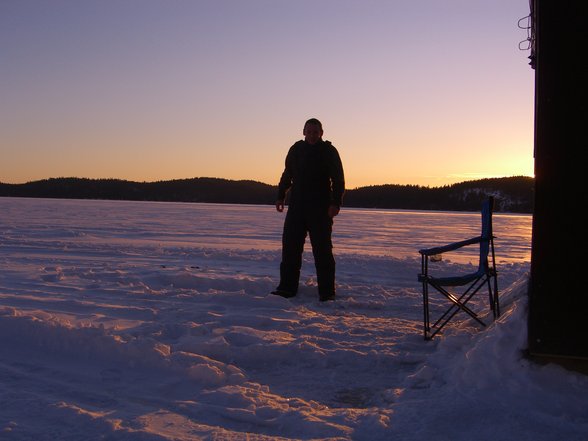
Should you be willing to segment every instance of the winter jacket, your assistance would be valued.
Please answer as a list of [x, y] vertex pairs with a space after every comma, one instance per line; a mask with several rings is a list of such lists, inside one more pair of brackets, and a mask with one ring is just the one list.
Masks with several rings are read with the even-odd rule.
[[330, 205], [341, 206], [343, 195], [345, 190], [344, 173], [340, 157], [336, 148], [328, 141], [320, 141], [313, 146], [302, 140], [297, 142], [290, 148], [285, 161], [285, 168], [280, 180], [278, 188], [278, 200], [284, 200], [287, 192], [290, 190], [289, 206], [293, 207], [301, 205], [307, 207], [324, 207]]

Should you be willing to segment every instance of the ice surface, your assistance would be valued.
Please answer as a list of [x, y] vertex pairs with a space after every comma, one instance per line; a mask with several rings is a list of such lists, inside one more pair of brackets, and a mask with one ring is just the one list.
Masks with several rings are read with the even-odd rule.
[[[440, 337], [428, 343], [422, 339], [418, 248], [455, 241], [478, 233], [478, 213], [444, 213], [345, 209], [335, 221], [338, 299], [325, 304], [318, 302], [312, 256], [306, 252], [299, 296], [289, 300], [267, 294], [277, 285], [282, 216], [269, 206], [216, 205], [0, 198], [0, 439], [5, 440], [397, 440], [588, 440], [588, 378], [553, 365], [538, 366], [523, 358], [526, 338], [526, 288], [529, 266], [531, 217], [499, 214], [494, 218], [503, 316], [483, 331], [467, 320], [450, 326]], [[436, 263], [438, 270], [448, 272], [475, 264], [475, 253]]]

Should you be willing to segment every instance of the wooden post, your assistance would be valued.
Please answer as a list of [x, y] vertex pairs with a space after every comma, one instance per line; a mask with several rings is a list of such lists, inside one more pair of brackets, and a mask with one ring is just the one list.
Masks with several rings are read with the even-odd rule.
[[588, 200], [588, 185], [585, 155], [588, 151], [588, 71], [584, 68], [588, 54], [588, 0], [533, 0], [535, 34], [535, 194], [529, 303], [528, 338], [530, 355], [561, 358], [588, 359], [588, 335], [584, 335], [588, 329], [588, 253], [585, 247], [587, 243], [588, 218], [584, 213]]

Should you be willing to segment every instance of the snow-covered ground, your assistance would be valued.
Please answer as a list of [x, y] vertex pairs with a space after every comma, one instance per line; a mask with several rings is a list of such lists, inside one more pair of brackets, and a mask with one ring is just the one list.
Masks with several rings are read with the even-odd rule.
[[[267, 294], [277, 285], [282, 217], [270, 206], [251, 206], [18, 199], [0, 198], [0, 440], [313, 440], [549, 440], [588, 441], [588, 378], [553, 365], [536, 365], [523, 358], [526, 338], [526, 286], [529, 268], [531, 220], [529, 216], [495, 215], [502, 317], [484, 330], [467, 321], [458, 322], [433, 341], [423, 341], [418, 248], [464, 239], [479, 232], [479, 214], [344, 209], [335, 222], [338, 294], [336, 302], [318, 303], [312, 256], [306, 253], [300, 295], [289, 300]], [[434, 265], [441, 274], [469, 268], [476, 258], [474, 253], [446, 258]]]

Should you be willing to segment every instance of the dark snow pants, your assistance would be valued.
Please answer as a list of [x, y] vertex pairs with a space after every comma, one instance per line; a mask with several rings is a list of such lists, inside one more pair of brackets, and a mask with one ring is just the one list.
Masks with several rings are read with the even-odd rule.
[[315, 263], [319, 293], [320, 297], [326, 297], [335, 294], [335, 261], [333, 256], [331, 239], [333, 220], [329, 217], [327, 209], [322, 207], [313, 207], [307, 208], [289, 207], [285, 220], [282, 241], [282, 261], [280, 267], [280, 283], [277, 289], [296, 294], [298, 288], [304, 245], [307, 233], [309, 234]]

